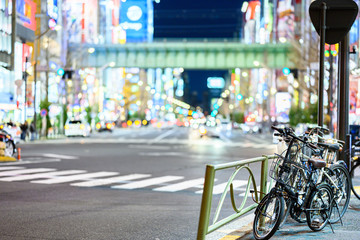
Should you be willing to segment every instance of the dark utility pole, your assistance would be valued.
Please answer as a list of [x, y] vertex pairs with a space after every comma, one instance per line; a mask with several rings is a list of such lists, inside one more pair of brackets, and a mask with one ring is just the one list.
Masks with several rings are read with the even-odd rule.
[[319, 76], [318, 103], [318, 118], [317, 120], [318, 126], [323, 126], [324, 119], [323, 115], [324, 109], [324, 70], [325, 50], [325, 40], [326, 20], [326, 4], [324, 1], [321, 5], [320, 24], [320, 63]]
[[[349, 134], [349, 118], [348, 120], [349, 112], [349, 106], [350, 108], [349, 99], [349, 65], [348, 67], [349, 59], [349, 35], [348, 33], [340, 43], [340, 48], [339, 53], [340, 51], [339, 62], [339, 94], [338, 117], [339, 115], [338, 124], [338, 136], [341, 141], [346, 141], [346, 145], [345, 149], [350, 149], [349, 147], [350, 143], [347, 141], [347, 134]], [[350, 167], [349, 160], [343, 150], [339, 158], [345, 160]]]

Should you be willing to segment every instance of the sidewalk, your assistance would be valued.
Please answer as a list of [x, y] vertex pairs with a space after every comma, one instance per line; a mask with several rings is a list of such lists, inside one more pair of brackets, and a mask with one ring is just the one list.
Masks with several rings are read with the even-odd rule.
[[[271, 239], [278, 240], [317, 240], [321, 239], [342, 240], [360, 240], [360, 200], [352, 195], [350, 202], [349, 207], [342, 220], [343, 224], [342, 226], [340, 222], [332, 225], [334, 232], [334, 234], [328, 224], [322, 231], [314, 232], [308, 227], [306, 223], [298, 223], [289, 216], [286, 222], [281, 229], [278, 230]], [[238, 226], [238, 230], [233, 231], [224, 236], [216, 239], [221, 240], [251, 240], [255, 239], [252, 232], [252, 222], [254, 214], [253, 213], [243, 218], [248, 221], [240, 221], [241, 225]], [[214, 236], [210, 236], [205, 239], [215, 239]], [[220, 229], [219, 229], [217, 234], [225, 231]], [[226, 230], [230, 227], [224, 226]]]

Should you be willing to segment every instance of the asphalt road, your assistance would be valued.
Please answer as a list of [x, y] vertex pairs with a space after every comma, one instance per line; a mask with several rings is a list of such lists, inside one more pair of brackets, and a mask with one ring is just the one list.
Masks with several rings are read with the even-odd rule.
[[[20, 144], [21, 150], [21, 161], [13, 163], [0, 163], [0, 208], [2, 215], [0, 219], [0, 239], [142, 239], [196, 239], [201, 201], [202, 187], [206, 164], [224, 163], [274, 153], [275, 148], [269, 135], [245, 135], [239, 131], [214, 133], [200, 139], [198, 132], [187, 128], [158, 129], [148, 128], [140, 129], [117, 129], [111, 133], [95, 133], [89, 138], [64, 138]], [[213, 203], [217, 203], [229, 175], [228, 171], [216, 176], [216, 192]], [[233, 213], [229, 198], [225, 204], [223, 214]], [[239, 176], [238, 192], [243, 191], [243, 183], [249, 176]], [[259, 177], [260, 167], [254, 166], [254, 174]]]

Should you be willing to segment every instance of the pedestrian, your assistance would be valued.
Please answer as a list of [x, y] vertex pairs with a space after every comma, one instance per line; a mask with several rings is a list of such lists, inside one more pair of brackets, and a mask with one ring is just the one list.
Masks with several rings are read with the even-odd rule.
[[21, 138], [24, 142], [26, 139], [28, 127], [28, 123], [29, 122], [25, 121], [24, 124], [21, 125], [20, 128], [22, 132], [21, 133]]
[[34, 121], [32, 121], [29, 128], [31, 135], [31, 141], [35, 140], [36, 138], [36, 130]]

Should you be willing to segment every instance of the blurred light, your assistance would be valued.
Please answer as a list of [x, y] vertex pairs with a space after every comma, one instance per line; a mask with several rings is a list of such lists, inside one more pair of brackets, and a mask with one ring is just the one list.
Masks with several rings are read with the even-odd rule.
[[269, 93], [266, 89], [263, 94], [266, 98], [269, 94]]
[[226, 90], [224, 91], [226, 95], [229, 95], [230, 93], [230, 91], [228, 90]]
[[288, 40], [284, 37], [280, 37], [279, 40], [281, 43], [284, 43]]
[[308, 76], [304, 76], [304, 82], [309, 82], [310, 81], [310, 77]]
[[69, 129], [69, 125], [65, 125], [64, 127], [66, 130]]
[[128, 126], [131, 126], [132, 125], [132, 121], [130, 120], [128, 120], [127, 123]]
[[293, 83], [294, 88], [298, 88], [299, 86], [299, 85], [298, 81], [294, 81], [294, 85]]
[[147, 123], [147, 120], [143, 120], [142, 123], [143, 125], [147, 125], [148, 121]]
[[83, 124], [81, 124], [80, 127], [81, 130], [85, 129], [85, 125]]
[[109, 65], [109, 67], [114, 67], [116, 63], [114, 62], [110, 62]]
[[277, 91], [276, 88], [272, 87], [270, 90], [270, 92], [272, 95], [276, 94]]
[[285, 68], [284, 67], [282, 71], [283, 73], [283, 74], [287, 76], [288, 75], [290, 74], [290, 69], [286, 67]]
[[140, 120], [137, 120], [134, 122], [135, 126], [139, 126], [141, 124]]
[[63, 76], [65, 72], [64, 69], [60, 68], [57, 70], [57, 74], [60, 76]]
[[253, 102], [254, 100], [254, 98], [253, 97], [249, 97], [249, 102]]
[[91, 54], [95, 52], [95, 48], [92, 47], [88, 49], [88, 53], [90, 53]]
[[230, 104], [229, 107], [230, 110], [234, 109], [234, 105], [232, 104]]
[[227, 94], [223, 92], [221, 95], [222, 98], [226, 98], [227, 96]]
[[248, 75], [248, 73], [246, 72], [242, 72], [242, 76], [245, 77], [249, 76]]
[[145, 89], [146, 91], [150, 91], [151, 89], [151, 87], [150, 86], [146, 86]]
[[253, 63], [255, 67], [256, 65], [256, 67], [260, 66], [260, 62], [259, 61], [255, 61]]
[[243, 95], [241, 94], [237, 94], [236, 98], [239, 102], [240, 101], [243, 99]]
[[242, 13], [246, 13], [246, 12], [248, 8], [248, 4], [249, 5], [247, 1], [244, 1], [242, 6], [241, 11]]
[[150, 93], [153, 94], [155, 94], [156, 90], [155, 92], [155, 89], [151, 89]]
[[143, 84], [143, 81], [139, 81], [138, 84], [140, 86], [144, 85]]

